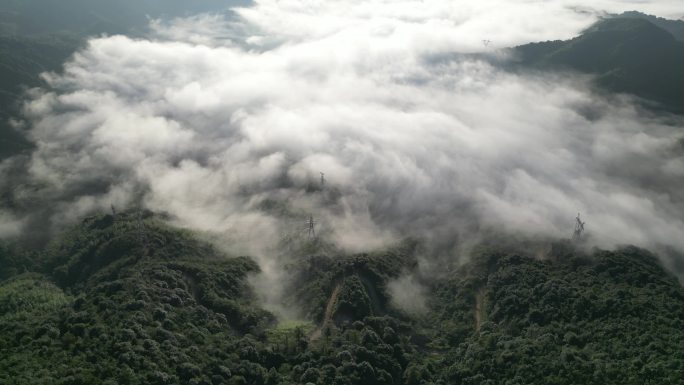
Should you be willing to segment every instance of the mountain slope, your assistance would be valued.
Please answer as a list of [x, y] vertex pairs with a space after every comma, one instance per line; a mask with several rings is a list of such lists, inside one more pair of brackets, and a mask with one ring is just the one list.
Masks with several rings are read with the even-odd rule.
[[[636, 248], [584, 253], [563, 242], [552, 245], [542, 260], [524, 253], [535, 248], [525, 243], [480, 247], [465, 266], [422, 279], [426, 295], [425, 312], [408, 314], [392, 305], [387, 284], [415, 268], [420, 247], [414, 240], [383, 251], [347, 256], [295, 256], [287, 270], [294, 282], [284, 288], [309, 319], [277, 323], [271, 314], [259, 308], [245, 277], [259, 269], [249, 258], [224, 256], [189, 232], [170, 228], [151, 214], [128, 213], [91, 217], [32, 256], [18, 269], [4, 271], [13, 276], [0, 282], [0, 383], [7, 384], [319, 384], [347, 385], [494, 384], [676, 384], [684, 382], [684, 287], [662, 267], [654, 255]], [[16, 255], [3, 259], [15, 262], [23, 257]], [[15, 253], [14, 248], [0, 248], [3, 253]]]
[[[578, 255], [542, 261], [513, 254], [485, 258], [466, 280], [453, 279], [437, 284], [435, 305], [441, 324], [442, 337], [434, 337], [444, 345], [456, 348], [448, 352], [444, 363], [447, 383], [536, 384], [677, 384], [684, 380], [684, 294], [684, 290], [674, 277], [664, 273], [656, 258], [643, 250], [627, 248], [615, 252], [599, 251], [589, 256]], [[482, 325], [475, 333], [458, 325], [471, 320], [478, 291], [484, 293]]]
[[236, 351], [241, 336], [273, 320], [270, 314], [253, 306], [254, 301], [245, 280], [247, 274], [259, 270], [248, 258], [228, 258], [183, 232], [169, 228], [151, 218], [145, 220], [144, 240], [140, 234], [140, 226], [134, 214], [121, 214], [115, 219], [111, 216], [102, 216], [89, 219], [57, 241], [38, 256], [46, 275], [22, 274], [0, 284], [0, 350], [0, 384], [93, 384], [100, 383], [139, 384], [192, 383], [200, 378], [225, 377], [231, 366], [229, 355]]
[[663, 108], [680, 113], [684, 112], [684, 62], [684, 43], [676, 40], [671, 34], [648, 21], [640, 18], [618, 18], [604, 19], [573, 40], [536, 43], [516, 47], [514, 51], [517, 56], [519, 65], [524, 68], [534, 68], [548, 70], [572, 70], [596, 75], [597, 84], [610, 91], [628, 93], [660, 103]]

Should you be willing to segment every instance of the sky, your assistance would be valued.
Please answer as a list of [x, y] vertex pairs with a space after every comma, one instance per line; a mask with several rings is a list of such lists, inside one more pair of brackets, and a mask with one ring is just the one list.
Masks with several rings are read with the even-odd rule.
[[[590, 89], [591, 78], [568, 74], [510, 73], [495, 64], [515, 59], [504, 48], [535, 41], [573, 38], [602, 15], [634, 9], [664, 17], [681, 18], [679, 1], [429, 1], [261, 1], [235, 10], [235, 16], [204, 14], [175, 20], [152, 20], [149, 37], [102, 36], [91, 40], [65, 64], [63, 73], [44, 73], [47, 86], [27, 93], [23, 115], [14, 122], [37, 146], [32, 154], [3, 161], [0, 170], [15, 207], [0, 210], [0, 237], [10, 238], [44, 223], [55, 232], [91, 213], [141, 205], [153, 211], [168, 213], [176, 225], [221, 235], [234, 252], [254, 254], [264, 269], [274, 264], [272, 256], [283, 235], [306, 232], [305, 218], [314, 214], [320, 236], [351, 252], [383, 247], [411, 235], [436, 246], [430, 251], [460, 258], [460, 245], [490, 231], [527, 236], [569, 238], [578, 212], [583, 215], [591, 245], [610, 248], [625, 243], [684, 251], [684, 157], [681, 119], [644, 112], [628, 95], [599, 96]], [[288, 208], [288, 216], [264, 209], [264, 202], [278, 202]], [[326, 173], [325, 189], [319, 189], [320, 171]]]

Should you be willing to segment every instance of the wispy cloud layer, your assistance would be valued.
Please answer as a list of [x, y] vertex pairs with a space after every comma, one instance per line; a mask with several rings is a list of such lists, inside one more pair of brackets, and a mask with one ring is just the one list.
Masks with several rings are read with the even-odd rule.
[[[481, 44], [487, 38], [500, 47], [540, 40], [570, 38], [595, 21], [600, 10], [615, 12], [635, 8], [664, 15], [675, 15], [677, 2], [571, 1], [490, 1], [439, 1], [257, 1], [254, 6], [237, 10], [237, 21], [210, 15], [154, 24], [154, 36], [144, 40], [117, 36], [94, 39], [66, 65], [64, 74], [46, 76], [51, 89], [35, 91], [25, 107], [25, 122], [37, 147], [26, 167], [26, 175], [11, 187], [17, 215], [30, 215], [36, 201], [49, 202], [51, 221], [58, 226], [92, 211], [142, 202], [151, 209], [168, 212], [185, 226], [224, 233], [245, 240], [250, 252], [262, 253], [284, 232], [300, 225], [262, 208], [265, 200], [285, 202], [292, 212], [314, 213], [326, 237], [349, 249], [373, 247], [408, 234], [449, 240], [487, 228], [531, 235], [568, 236], [578, 210], [587, 217], [589, 231], [597, 244], [669, 245], [684, 251], [684, 219], [682, 124], [675, 119], [665, 121], [639, 111], [626, 96], [608, 100], [589, 91], [588, 79], [557, 75], [522, 75], [508, 73], [466, 53], [486, 52], [484, 58], [503, 54]], [[320, 171], [327, 175], [326, 191], [316, 191]]]

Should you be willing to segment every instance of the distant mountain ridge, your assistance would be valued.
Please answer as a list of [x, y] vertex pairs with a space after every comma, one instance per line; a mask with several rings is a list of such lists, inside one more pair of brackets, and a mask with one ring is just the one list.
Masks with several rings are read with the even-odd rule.
[[150, 18], [169, 17], [180, 17], [203, 12], [226, 12], [230, 7], [250, 4], [248, 0], [120, 0], [116, 1], [100, 0], [61, 0], [57, 1], [37, 0], [0, 0], [0, 33], [11, 33], [22, 36], [51, 34], [65, 32], [76, 34], [80, 36], [118, 33], [129, 33], [135, 30], [139, 31], [146, 28]]
[[650, 15], [635, 11], [628, 11], [616, 16], [622, 18], [635, 18], [642, 19], [646, 20], [659, 27], [667, 31], [675, 37], [678, 41], [684, 41], [684, 20], [672, 20], [651, 15]]
[[684, 113], [684, 42], [678, 41], [673, 34], [644, 18], [628, 17], [614, 17], [601, 20], [577, 37], [566, 41], [552, 41], [527, 44], [514, 48], [518, 66], [525, 69], [558, 70], [569, 70], [596, 75], [597, 84], [612, 92], [629, 93], [657, 103], [658, 107], [676, 113]]
[[39, 86], [43, 84], [38, 74], [48, 71], [59, 71], [64, 61], [68, 59], [81, 43], [77, 37], [67, 34], [58, 34], [50, 36], [28, 36], [4, 35], [0, 34], [0, 160], [20, 152], [30, 149], [31, 145], [23, 135], [12, 128], [9, 122], [11, 118], [15, 117], [19, 114], [21, 101], [25, 89]]

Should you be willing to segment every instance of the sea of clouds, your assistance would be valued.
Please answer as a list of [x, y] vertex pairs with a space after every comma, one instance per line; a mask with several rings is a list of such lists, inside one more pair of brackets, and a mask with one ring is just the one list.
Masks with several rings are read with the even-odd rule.
[[[19, 156], [0, 163], [3, 195], [11, 197], [11, 207], [0, 210], [0, 236], [11, 237], [42, 223], [56, 231], [93, 212], [142, 205], [150, 210], [168, 213], [176, 225], [226, 235], [235, 248], [261, 257], [262, 266], [269, 263], [267, 256], [286, 231], [305, 231], [306, 214], [293, 220], [263, 209], [264, 201], [282, 202], [292, 212], [315, 215], [321, 236], [350, 252], [384, 246], [406, 236], [419, 236], [443, 245], [491, 229], [525, 236], [570, 237], [577, 211], [585, 217], [592, 244], [607, 247], [625, 243], [684, 251], [684, 159], [682, 119], [645, 112], [626, 95], [600, 96], [591, 90], [591, 78], [562, 73], [513, 73], [498, 65], [516, 59], [506, 47], [537, 41], [572, 38], [607, 13], [635, 9], [667, 17], [682, 17], [678, 1], [349, 1], [260, 1], [230, 14], [198, 15], [176, 20], [153, 20], [148, 37], [103, 36], [92, 39], [65, 64], [63, 73], [44, 74], [48, 86], [28, 93], [22, 118], [15, 122], [37, 146], [30, 155]], [[320, 171], [326, 174], [325, 190], [318, 187]]]

